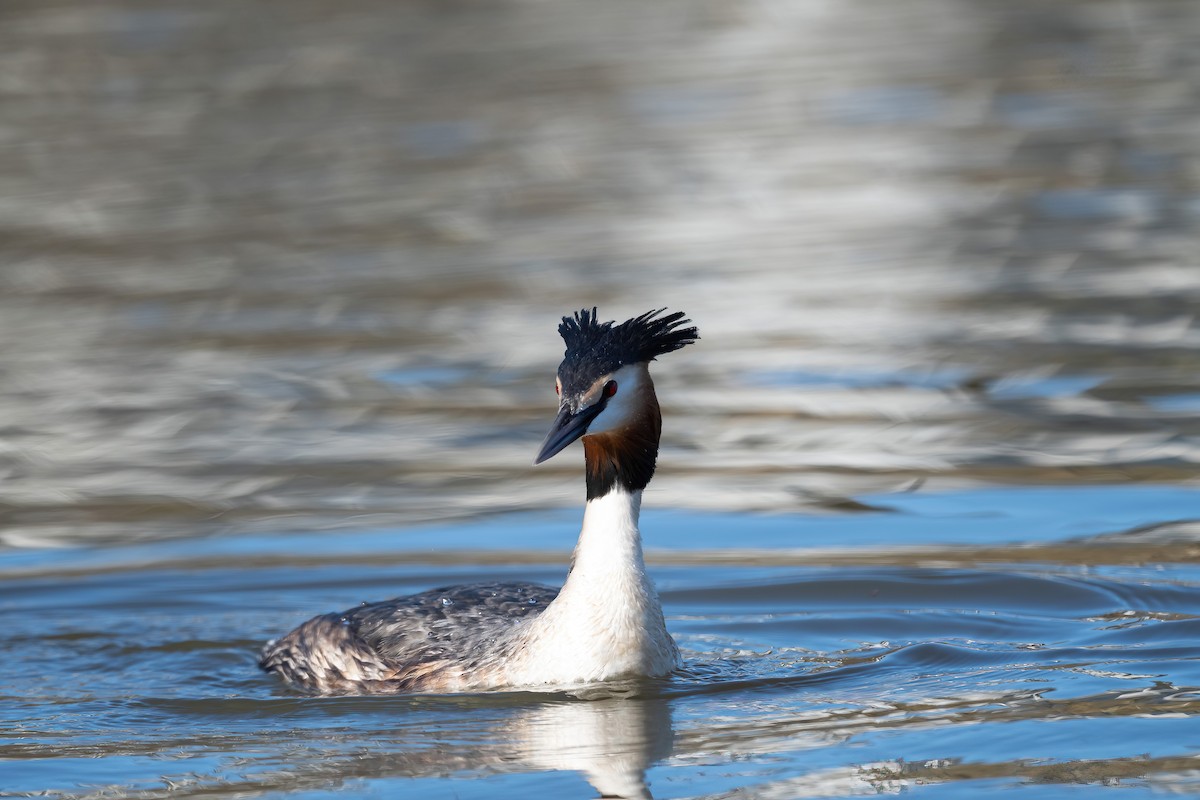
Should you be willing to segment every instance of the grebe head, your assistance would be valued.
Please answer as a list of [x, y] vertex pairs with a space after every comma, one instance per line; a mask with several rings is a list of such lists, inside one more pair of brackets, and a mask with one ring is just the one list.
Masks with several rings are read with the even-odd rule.
[[679, 327], [689, 322], [682, 311], [660, 316], [665, 309], [652, 310], [615, 326], [614, 321], [600, 323], [594, 309], [577, 311], [573, 317], [564, 317], [558, 329], [566, 345], [564, 357], [557, 371], [556, 390], [560, 399], [559, 412], [534, 462], [538, 464], [550, 458], [584, 435], [612, 434], [617, 437], [624, 431], [652, 426], [656, 451], [659, 422], [659, 411], [647, 365], [657, 357], [695, 342], [699, 337], [696, 327]]

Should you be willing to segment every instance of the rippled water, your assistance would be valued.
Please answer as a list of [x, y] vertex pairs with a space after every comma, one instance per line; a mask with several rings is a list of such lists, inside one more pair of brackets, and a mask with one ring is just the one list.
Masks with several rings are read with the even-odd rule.
[[[105, 797], [817, 797], [895, 793], [1062, 797], [1121, 790], [1123, 797], [1200, 793], [1200, 488], [1200, 248], [1200, 58], [1200, 6], [1164, 0], [665, 3], [439, 3], [219, 2], [191, 5], [6, 2], [0, 21], [0, 796]], [[253, 666], [260, 643], [316, 613], [454, 582], [500, 577], [561, 581], [584, 499], [578, 452], [528, 467], [552, 415], [557, 316], [593, 303], [610, 319], [665, 305], [688, 311], [704, 339], [654, 367], [665, 416], [664, 449], [643, 517], [649, 560], [687, 667], [672, 679], [569, 696], [311, 698], [288, 690]]]

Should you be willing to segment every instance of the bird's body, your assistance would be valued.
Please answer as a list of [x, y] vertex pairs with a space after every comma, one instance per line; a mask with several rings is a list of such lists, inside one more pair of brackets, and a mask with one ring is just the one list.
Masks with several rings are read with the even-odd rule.
[[666, 676], [679, 665], [678, 649], [667, 631], [660, 602], [645, 569], [638, 523], [642, 492], [654, 471], [662, 419], [646, 364], [655, 357], [695, 341], [695, 328], [676, 329], [687, 321], [678, 313], [659, 318], [654, 311], [617, 326], [597, 322], [594, 309], [565, 319], [559, 329], [568, 347], [555, 385], [561, 396], [560, 411], [535, 464], [548, 458], [583, 436], [588, 500], [570, 571], [561, 590], [529, 583], [489, 583], [441, 588], [313, 618], [265, 647], [259, 665], [298, 686], [321, 693], [433, 693], [503, 689], [553, 689], [626, 678]]

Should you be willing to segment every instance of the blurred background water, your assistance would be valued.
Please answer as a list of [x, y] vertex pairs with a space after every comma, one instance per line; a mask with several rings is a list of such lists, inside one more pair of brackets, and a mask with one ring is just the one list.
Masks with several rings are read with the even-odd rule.
[[[1200, 5], [1175, 0], [675, 2], [210, 2], [205, 4], [10, 0], [0, 7], [0, 681], [0, 796], [284, 796], [784, 798], [907, 792], [1062, 797], [1114, 787], [1134, 796], [1200, 792], [1197, 649], [1200, 422]], [[579, 453], [528, 466], [553, 414], [558, 316], [592, 304], [617, 321], [660, 305], [687, 311], [704, 340], [656, 366], [665, 440], [643, 527], [671, 627], [688, 655], [684, 673], [630, 697], [587, 702], [564, 697], [304, 698], [254, 669], [258, 645], [312, 614], [436, 585], [497, 576], [560, 582], [583, 502]]]

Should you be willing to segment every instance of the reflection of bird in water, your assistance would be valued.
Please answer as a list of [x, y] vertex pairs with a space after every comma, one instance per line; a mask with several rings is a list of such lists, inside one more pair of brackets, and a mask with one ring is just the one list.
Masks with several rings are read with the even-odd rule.
[[[400, 716], [366, 714], [357, 725], [337, 733], [325, 728], [309, 740], [302, 736], [296, 744], [307, 756], [268, 766], [257, 774], [266, 788], [318, 789], [380, 779], [429, 778], [467, 780], [495, 775], [547, 771], [581, 773], [600, 797], [627, 800], [652, 800], [646, 770], [672, 756], [676, 744], [669, 699], [659, 697], [613, 697], [584, 702], [546, 694], [539, 699], [513, 694], [501, 702], [463, 697], [447, 707], [444, 698], [409, 699]], [[626, 686], [606, 684], [617, 692], [642, 688], [635, 685]], [[372, 747], [351, 746], [365, 736], [373, 741]]]
[[580, 771], [602, 798], [622, 798], [626, 800], [651, 800], [651, 792], [646, 780], [646, 771], [652, 764], [670, 757], [674, 746], [674, 735], [668, 702], [663, 699], [612, 698], [595, 702], [570, 702], [547, 704], [516, 720], [517, 761], [521, 766], [535, 769]]
[[479, 689], [561, 687], [623, 678], [666, 675], [679, 664], [677, 647], [667, 632], [659, 599], [645, 571], [638, 522], [642, 492], [654, 473], [660, 437], [661, 415], [648, 368], [650, 360], [694, 342], [699, 336], [680, 312], [659, 316], [663, 310], [649, 312], [618, 325], [599, 322], [594, 307], [564, 318], [558, 329], [567, 347], [555, 381], [561, 408], [534, 464], [548, 459], [583, 436], [588, 504], [567, 580], [561, 590], [527, 583], [490, 583], [442, 588], [316, 617], [265, 647], [259, 665], [292, 683], [318, 692], [448, 692]]

